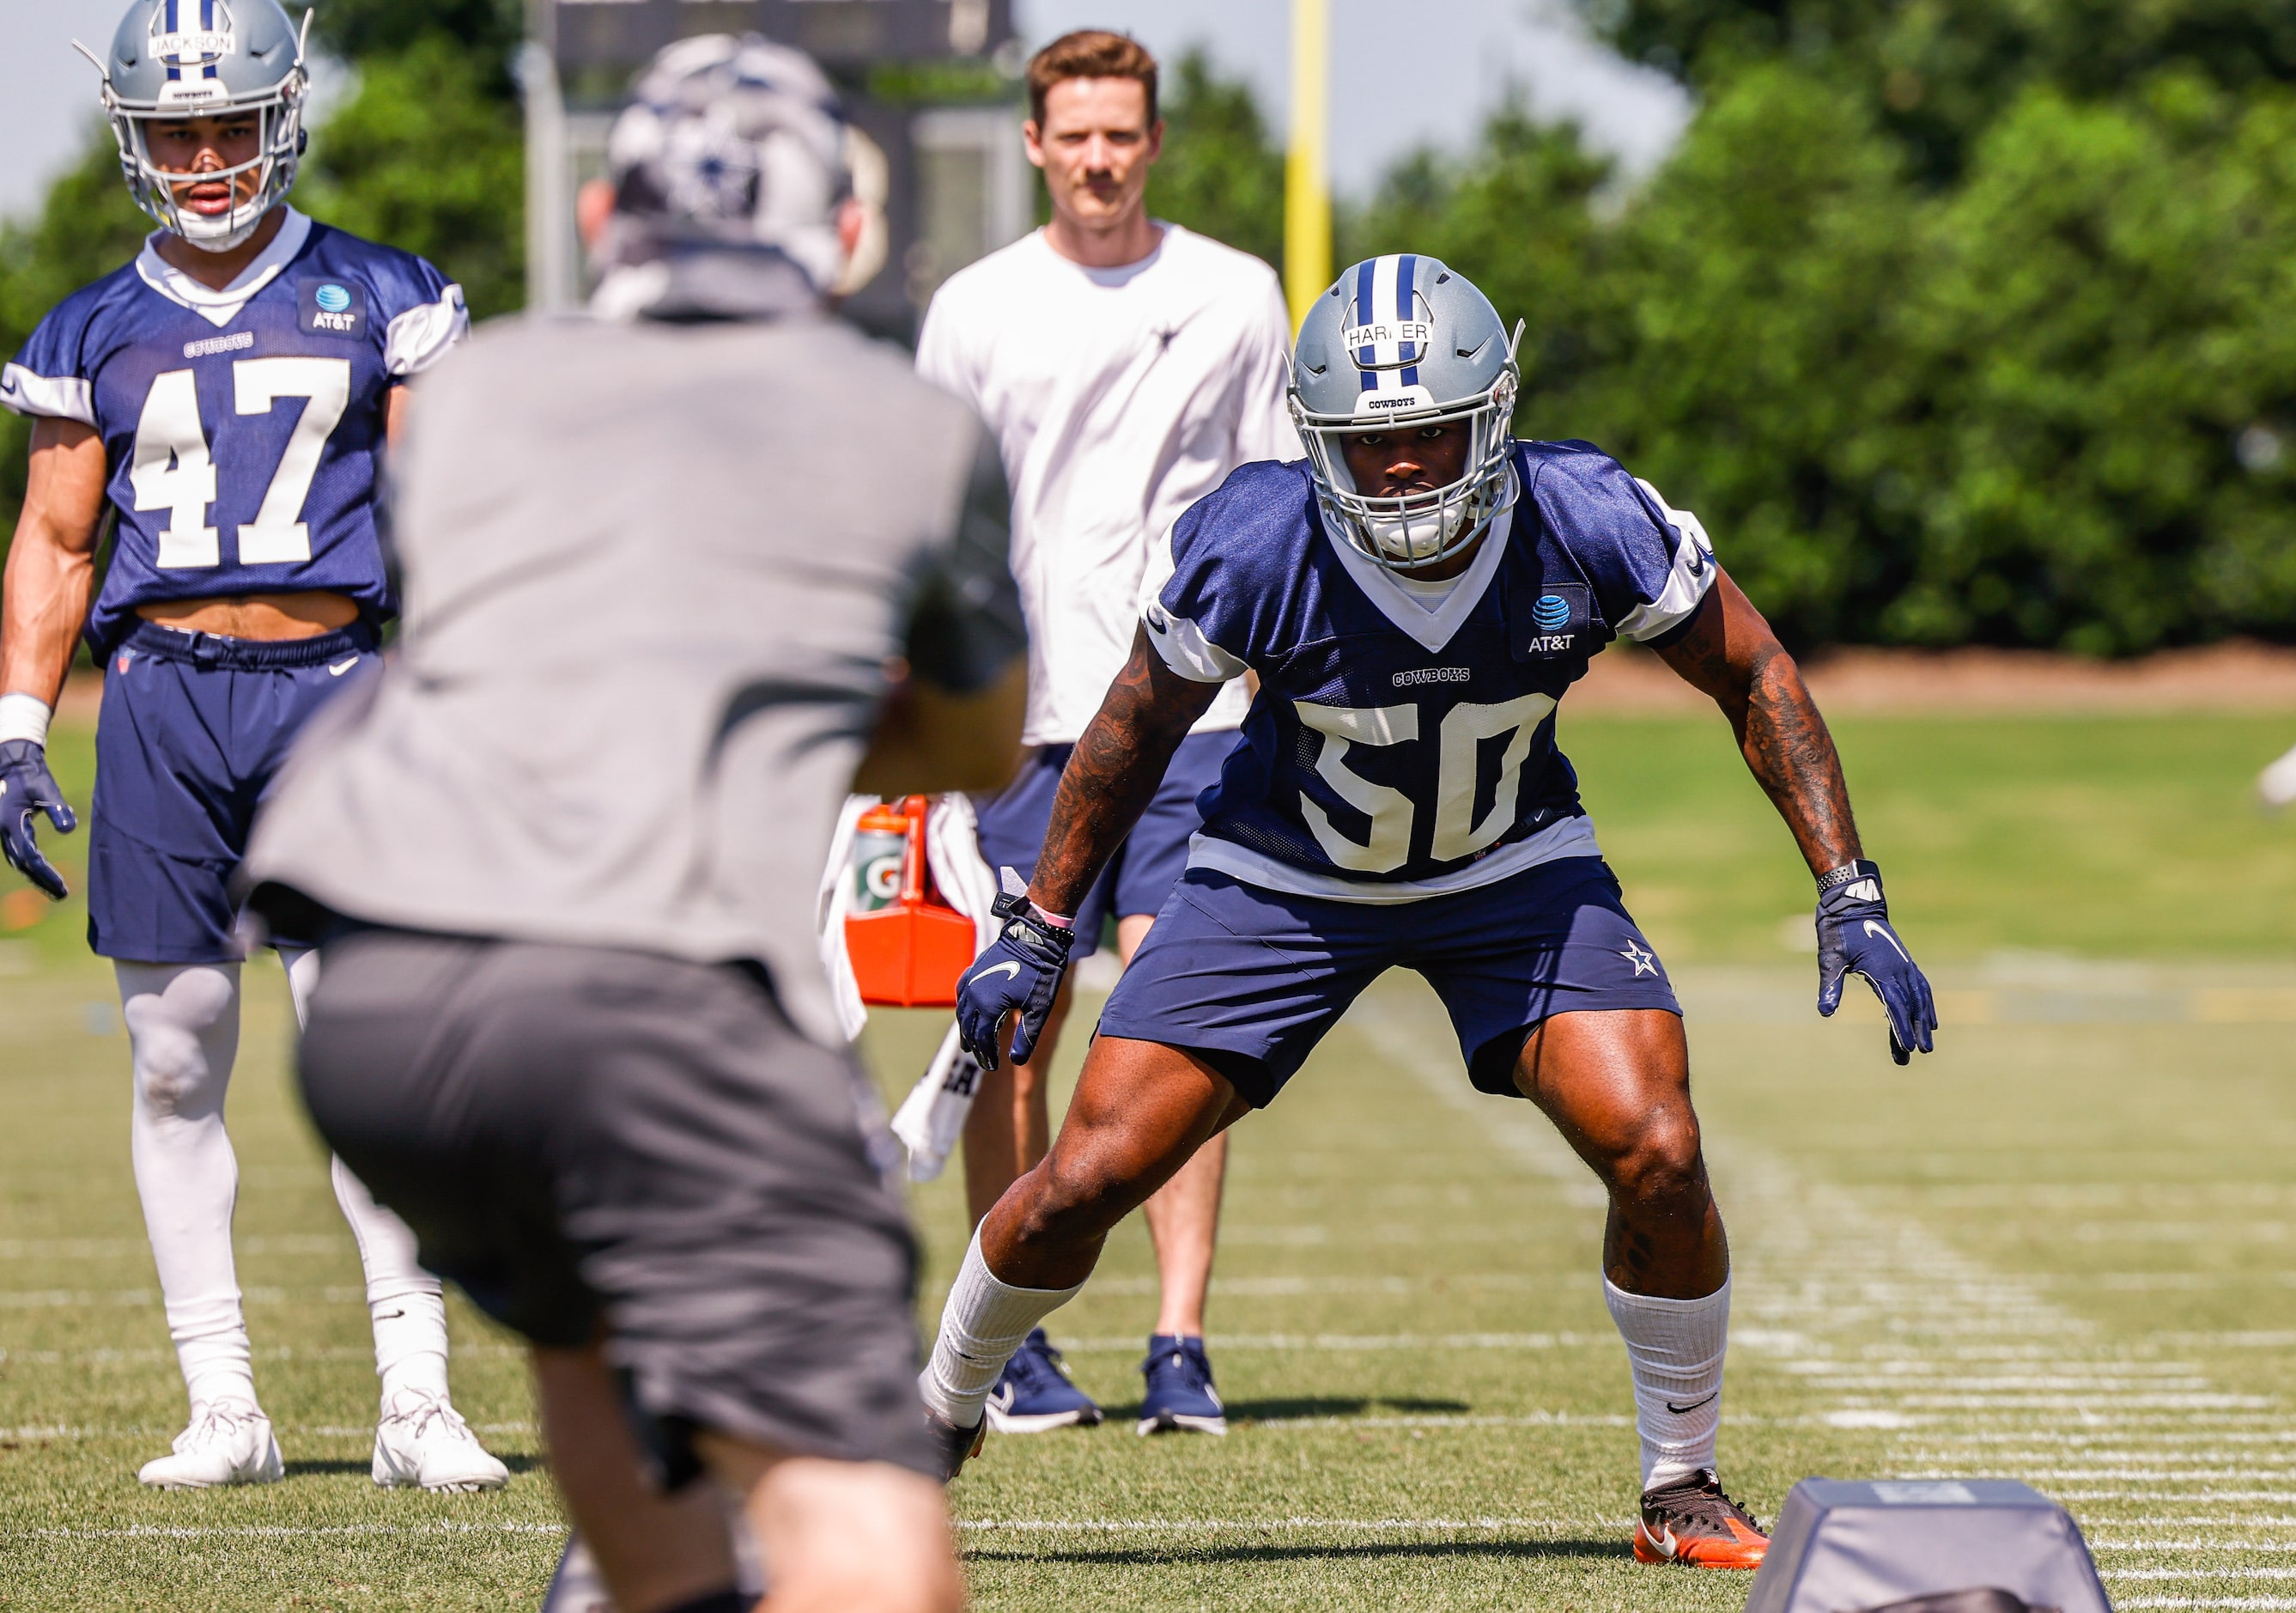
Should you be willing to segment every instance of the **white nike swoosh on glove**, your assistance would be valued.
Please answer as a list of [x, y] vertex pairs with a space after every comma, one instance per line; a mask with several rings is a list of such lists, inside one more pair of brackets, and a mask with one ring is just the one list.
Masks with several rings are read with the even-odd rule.
[[1910, 957], [1888, 927], [1876, 921], [1865, 921], [1863, 927], [1866, 934], [1870, 936], [1878, 936], [1889, 942], [1903, 960], [1910, 964]]
[[1017, 961], [1009, 961], [978, 971], [972, 979], [976, 983], [988, 977], [1000, 975], [1016, 977], [1021, 967]]

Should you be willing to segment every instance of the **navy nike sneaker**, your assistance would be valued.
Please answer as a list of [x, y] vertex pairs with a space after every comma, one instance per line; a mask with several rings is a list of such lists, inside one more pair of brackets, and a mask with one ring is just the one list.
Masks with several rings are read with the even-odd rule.
[[987, 1403], [988, 1427], [1001, 1434], [1037, 1433], [1070, 1426], [1095, 1427], [1103, 1420], [1101, 1408], [1070, 1380], [1062, 1365], [1061, 1354], [1050, 1345], [1044, 1329], [1033, 1329], [989, 1393]]
[[1224, 1436], [1227, 1431], [1224, 1404], [1217, 1393], [1203, 1340], [1200, 1337], [1152, 1335], [1147, 1357], [1141, 1365], [1146, 1379], [1146, 1390], [1136, 1430], [1141, 1436], [1176, 1431], [1189, 1431]]

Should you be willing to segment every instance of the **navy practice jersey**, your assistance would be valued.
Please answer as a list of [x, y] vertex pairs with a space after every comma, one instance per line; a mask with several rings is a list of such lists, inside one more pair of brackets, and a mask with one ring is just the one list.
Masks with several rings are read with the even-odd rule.
[[461, 292], [425, 260], [317, 224], [291, 210], [278, 236], [228, 290], [213, 292], [168, 265], [149, 243], [135, 261], [64, 300], [43, 321], [0, 380], [0, 403], [17, 413], [75, 420], [95, 428], [105, 442], [117, 532], [110, 569], [86, 632], [100, 659], [133, 624], [136, 607], [152, 603], [258, 592], [341, 591], [378, 623], [393, 612], [377, 527], [378, 481], [390, 389], [436, 361], [469, 327]]
[[1554, 742], [1556, 702], [1614, 637], [1661, 646], [1687, 630], [1717, 573], [1702, 527], [1588, 443], [1518, 443], [1512, 498], [1455, 588], [1437, 602], [1325, 531], [1305, 463], [1247, 465], [1178, 520], [1169, 539], [1171, 573], [1143, 615], [1151, 640], [1175, 671], [1202, 682], [1257, 671], [1261, 687], [1218, 785], [1201, 799], [1206, 823], [1191, 860], [1270, 888], [1359, 901], [1402, 901], [1488, 883], [1552, 857], [1596, 854], [1570, 767]]

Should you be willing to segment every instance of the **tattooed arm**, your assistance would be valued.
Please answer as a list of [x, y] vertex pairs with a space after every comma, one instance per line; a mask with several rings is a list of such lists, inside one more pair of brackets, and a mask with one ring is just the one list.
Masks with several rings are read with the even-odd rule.
[[1144, 630], [1136, 630], [1132, 654], [1074, 751], [1062, 774], [1029, 897], [1042, 909], [1064, 916], [1077, 912], [1090, 887], [1151, 802], [1177, 749], [1220, 691], [1222, 684], [1193, 681], [1172, 671], [1151, 645]]
[[1685, 680], [1713, 698], [1729, 719], [1748, 765], [1790, 827], [1812, 872], [1818, 876], [1857, 860], [1862, 854], [1843, 775], [1833, 739], [1793, 662], [1760, 614], [1726, 573], [1718, 576], [1690, 632], [1659, 654]]

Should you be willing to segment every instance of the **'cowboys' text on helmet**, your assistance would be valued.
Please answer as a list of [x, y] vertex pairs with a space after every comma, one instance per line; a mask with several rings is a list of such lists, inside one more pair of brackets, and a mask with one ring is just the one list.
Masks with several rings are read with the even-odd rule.
[[[1478, 539], [1506, 500], [1513, 416], [1519, 382], [1514, 344], [1490, 302], [1474, 284], [1434, 258], [1403, 253], [1368, 259], [1347, 270], [1310, 311], [1298, 336], [1290, 401], [1326, 523], [1338, 536], [1390, 569], [1414, 570], [1461, 551]], [[1464, 475], [1448, 486], [1396, 498], [1359, 491], [1341, 452], [1344, 439], [1374, 432], [1398, 432], [1456, 422], [1470, 422], [1471, 441]]]
[[[224, 252], [243, 243], [292, 186], [306, 141], [302, 116], [308, 82], [304, 60], [309, 12], [299, 31], [275, 0], [135, 0], [99, 65], [104, 73], [102, 100], [119, 144], [123, 171], [138, 205], [165, 228], [209, 251]], [[161, 169], [152, 159], [148, 136], [151, 125], [193, 119], [254, 115], [260, 124], [257, 155], [248, 162], [198, 174], [198, 183], [231, 185], [233, 204], [223, 213], [206, 215], [185, 204], [186, 176]]]

